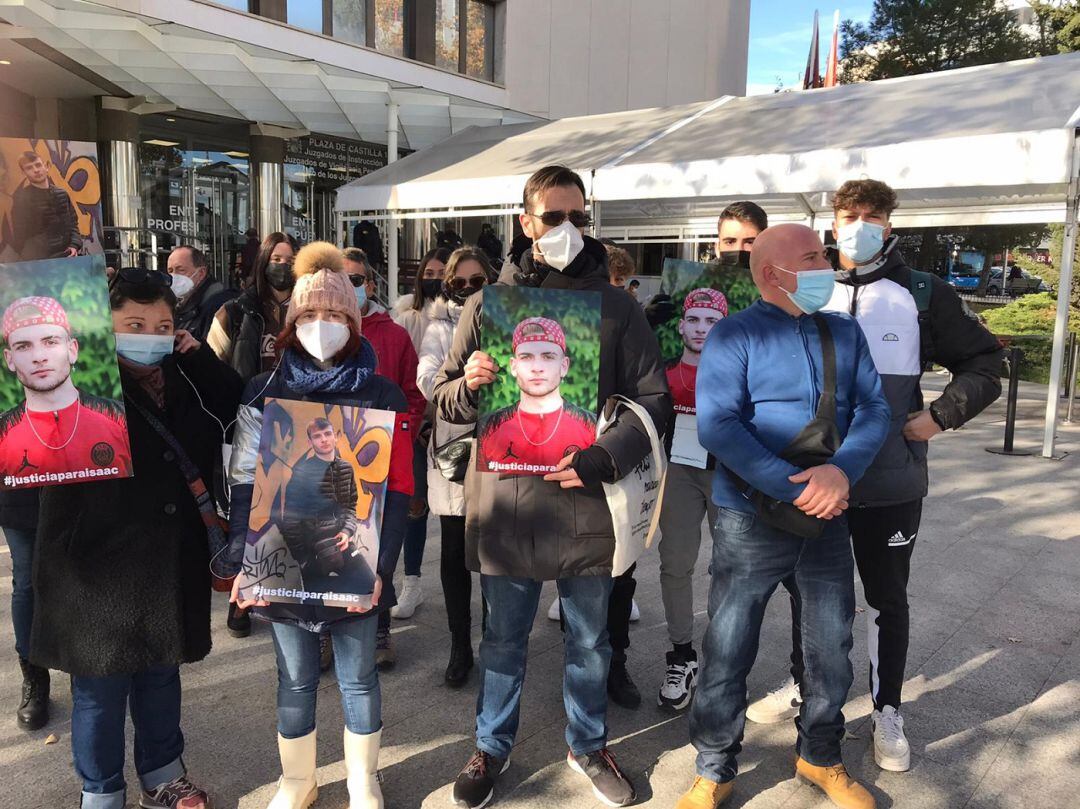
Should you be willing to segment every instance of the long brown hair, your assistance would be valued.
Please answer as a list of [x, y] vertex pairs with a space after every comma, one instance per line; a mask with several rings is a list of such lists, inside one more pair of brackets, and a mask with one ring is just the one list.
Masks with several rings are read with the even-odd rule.
[[446, 265], [451, 257], [451, 251], [444, 247], [437, 247], [427, 252], [419, 263], [414, 284], [413, 300], [411, 308], [418, 311], [422, 310], [427, 301], [424, 295], [422, 284], [424, 270], [431, 261], [437, 260]]
[[271, 316], [277, 304], [273, 299], [272, 289], [265, 277], [265, 271], [270, 261], [271, 255], [276, 247], [283, 242], [288, 242], [293, 250], [294, 254], [300, 250], [296, 241], [291, 235], [280, 232], [273, 232], [263, 240], [252, 268], [251, 283], [255, 290], [258, 299], [264, 311], [264, 316]]
[[494, 274], [489, 258], [483, 250], [470, 245], [466, 245], [454, 251], [447, 262], [444, 277], [444, 285], [448, 284], [456, 275], [458, 267], [465, 261], [475, 261], [481, 265], [487, 283], [492, 283]]

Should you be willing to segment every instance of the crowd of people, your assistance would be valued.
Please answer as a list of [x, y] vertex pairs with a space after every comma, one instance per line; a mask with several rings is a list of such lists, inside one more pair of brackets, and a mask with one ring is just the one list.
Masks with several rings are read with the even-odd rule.
[[[333, 666], [341, 696], [349, 809], [383, 807], [378, 768], [382, 728], [379, 674], [395, 665], [390, 620], [411, 618], [426, 600], [421, 571], [430, 514], [439, 517], [440, 576], [449, 634], [444, 682], [460, 689], [476, 667], [475, 749], [453, 781], [453, 803], [474, 808], [489, 804], [514, 750], [531, 632], [545, 580], [557, 583], [558, 599], [549, 612], [564, 632], [567, 764], [607, 806], [634, 804], [636, 787], [608, 748], [608, 701], [633, 709], [643, 701], [628, 660], [636, 567], [613, 577], [616, 534], [604, 487], [626, 478], [653, 452], [649, 418], [669, 459], [659, 522], [660, 585], [670, 647], [654, 701], [669, 712], [686, 712], [698, 764], [676, 809], [715, 809], [735, 788], [745, 723], [796, 720], [795, 772], [843, 808], [870, 809], [876, 799], [846, 772], [840, 752], [852, 666], [856, 568], [865, 592], [874, 759], [885, 770], [905, 771], [911, 764], [901, 709], [908, 641], [908, 575], [927, 486], [927, 441], [972, 419], [1000, 394], [1001, 347], [942, 280], [907, 266], [889, 222], [897, 197], [883, 182], [847, 181], [834, 195], [833, 247], [801, 224], [769, 225], [765, 211], [750, 200], [730, 205], [719, 218], [716, 262], [749, 276], [760, 297], [738, 313], [707, 280], [678, 302], [663, 294], [641, 303], [628, 285], [635, 263], [625, 250], [590, 237], [584, 182], [565, 166], [545, 166], [524, 187], [521, 233], [504, 257], [492, 231], [477, 248], [448, 237], [419, 263], [413, 290], [388, 309], [377, 300], [376, 272], [364, 251], [270, 233], [252, 253], [249, 284], [237, 294], [213, 279], [201, 250], [177, 246], [165, 271], [124, 268], [112, 275], [110, 297], [135, 477], [0, 494], [0, 519], [13, 561], [12, 621], [24, 682], [17, 722], [31, 731], [49, 723], [49, 669], [71, 674], [73, 756], [87, 809], [119, 809], [126, 804], [124, 726], [130, 715], [142, 808], [208, 809], [209, 794], [188, 776], [182, 756], [180, 669], [211, 651], [211, 587], [241, 569], [265, 406], [272, 397], [373, 408], [397, 414], [371, 608], [273, 603], [232, 590], [226, 624], [233, 636], [247, 636], [253, 616], [269, 624], [276, 654], [279, 781], [268, 809], [308, 809], [318, 795], [316, 703], [320, 673]], [[481, 347], [483, 289], [490, 284], [587, 292], [601, 300], [599, 403], [618, 397], [634, 402], [583, 449], [568, 450], [549, 474], [524, 477], [477, 471], [474, 456], [480, 392], [503, 371]], [[792, 618], [791, 678], [748, 706], [746, 679], [755, 661], [766, 603], [781, 584], [789, 596]], [[317, 420], [307, 427], [313, 470], [293, 470], [296, 491], [334, 466], [333, 425]], [[710, 587], [700, 655], [692, 584], [705, 522], [711, 533]], [[918, 381], [930, 362], [953, 374], [943, 394], [926, 408]], [[663, 358], [655, 329], [674, 321], [683, 346], [678, 356]], [[481, 643], [474, 652], [471, 609], [475, 573], [482, 593]], [[286, 538], [301, 568], [307, 565], [299, 523]], [[23, 324], [4, 315], [5, 361]], [[538, 321], [538, 339], [557, 344], [562, 331]], [[527, 363], [531, 343], [523, 331], [512, 362]], [[394, 587], [399, 557], [403, 557], [403, 587]], [[514, 422], [530, 441], [530, 422]]]

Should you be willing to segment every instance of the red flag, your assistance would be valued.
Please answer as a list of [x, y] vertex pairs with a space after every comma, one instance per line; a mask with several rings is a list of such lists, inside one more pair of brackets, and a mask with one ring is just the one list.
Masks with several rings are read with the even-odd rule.
[[819, 26], [818, 13], [815, 9], [814, 18], [813, 31], [810, 49], [806, 69], [804, 74], [803, 87], [804, 90], [818, 88], [822, 86], [822, 80], [820, 72], [819, 53]]
[[823, 86], [826, 88], [833, 87], [838, 84], [838, 47], [839, 25], [839, 9], [834, 12], [834, 25], [830, 51], [827, 61], [827, 66]]

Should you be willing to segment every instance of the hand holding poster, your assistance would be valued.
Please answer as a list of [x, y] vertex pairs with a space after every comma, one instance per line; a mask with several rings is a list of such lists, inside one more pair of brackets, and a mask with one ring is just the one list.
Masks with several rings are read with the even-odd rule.
[[6, 490], [131, 476], [133, 472], [103, 261], [99, 256], [0, 265], [0, 309], [2, 317], [4, 372], [0, 376], [0, 486]]
[[479, 408], [477, 470], [512, 475], [542, 475], [555, 471], [562, 458], [590, 446], [595, 440], [598, 391], [601, 311], [599, 293], [494, 285], [483, 290], [482, 349], [493, 358], [500, 373], [495, 384], [481, 388]]
[[239, 585], [240, 598], [341, 607], [370, 607], [377, 569], [379, 541], [396, 414], [388, 411], [271, 398], [265, 403], [248, 534]]

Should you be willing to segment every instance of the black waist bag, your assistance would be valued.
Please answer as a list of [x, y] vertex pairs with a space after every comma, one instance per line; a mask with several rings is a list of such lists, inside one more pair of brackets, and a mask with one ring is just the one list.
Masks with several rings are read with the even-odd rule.
[[[823, 369], [824, 385], [815, 416], [778, 456], [803, 470], [827, 463], [839, 448], [841, 442], [836, 422], [836, 403], [837, 375], [835, 345], [825, 318], [817, 313], [813, 318], [818, 328], [823, 350]], [[767, 525], [783, 532], [810, 539], [821, 537], [826, 521], [807, 514], [791, 503], [773, 498], [751, 487], [731, 471], [727, 470], [736, 485], [753, 504], [758, 518]]]

